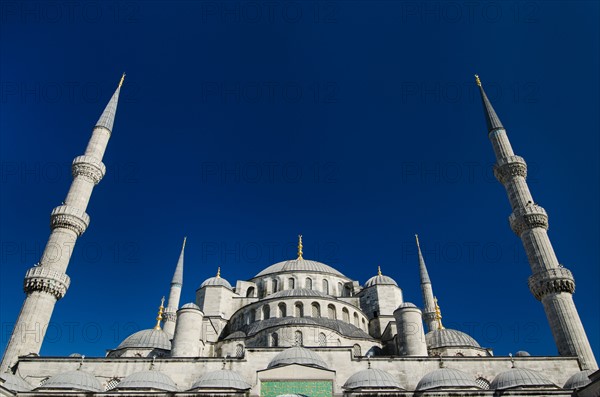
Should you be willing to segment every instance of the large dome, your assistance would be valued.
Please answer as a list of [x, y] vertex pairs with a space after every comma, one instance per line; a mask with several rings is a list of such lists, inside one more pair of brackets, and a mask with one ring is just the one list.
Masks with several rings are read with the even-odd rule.
[[480, 345], [470, 336], [460, 331], [452, 329], [447, 329], [443, 328], [443, 329], [434, 330], [429, 332], [425, 335], [427, 347], [431, 349], [443, 347], [471, 347], [480, 348]]
[[326, 273], [333, 274], [340, 277], [346, 278], [342, 273], [331, 267], [320, 262], [303, 259], [295, 259], [277, 263], [268, 267], [257, 274], [255, 278], [264, 276], [270, 274], [284, 272], [307, 272]]
[[384, 388], [391, 389], [389, 388], [404, 390], [397, 380], [390, 374], [382, 370], [370, 368], [354, 373], [343, 385], [344, 390], [345, 389], [374, 388]]
[[476, 383], [474, 378], [463, 372], [455, 369], [447, 368], [440, 368], [425, 375], [419, 382], [416, 388], [417, 391], [427, 390], [441, 388], [480, 388]]
[[102, 386], [99, 380], [92, 375], [84, 371], [77, 370], [59, 374], [52, 377], [40, 387], [38, 389], [42, 390], [49, 389], [74, 390], [96, 392], [102, 391]]
[[578, 372], [571, 376], [565, 383], [563, 387], [565, 389], [578, 389], [587, 385], [592, 382], [589, 376], [596, 371], [594, 370], [585, 370]]
[[147, 330], [142, 330], [135, 333], [126, 338], [117, 348], [116, 350], [128, 348], [147, 348], [169, 350], [171, 349], [171, 344], [169, 336], [161, 329], [145, 329]]
[[284, 365], [297, 364], [314, 366], [327, 369], [327, 365], [317, 354], [310, 350], [302, 347], [297, 346], [286, 349], [275, 356], [268, 365], [268, 368], [271, 368]]
[[161, 372], [153, 370], [148, 370], [131, 374], [121, 381], [115, 388], [121, 390], [134, 390], [138, 389], [147, 390], [151, 389], [155, 390], [172, 391], [178, 391], [178, 388], [171, 378], [165, 374]]
[[550, 387], [557, 388], [554, 384], [547, 379], [539, 372], [523, 368], [513, 368], [509, 370], [498, 374], [490, 384], [490, 389], [497, 389], [499, 390], [517, 388], [540, 387]]
[[193, 385], [190, 389], [205, 388], [211, 388], [209, 389], [218, 388], [244, 390], [250, 389], [251, 387], [240, 374], [234, 371], [226, 370], [219, 370], [217, 371], [209, 372], [202, 375]]

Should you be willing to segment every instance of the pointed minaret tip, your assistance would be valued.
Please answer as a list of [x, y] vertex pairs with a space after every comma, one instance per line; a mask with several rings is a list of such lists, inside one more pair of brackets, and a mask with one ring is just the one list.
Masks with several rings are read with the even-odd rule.
[[480, 88], [482, 86], [479, 75], [476, 74], [474, 75], [476, 83]]
[[492, 105], [487, 96], [483, 88], [479, 75], [475, 74], [475, 79], [476, 83], [479, 88], [484, 108], [484, 113], [486, 120], [486, 124], [489, 132], [490, 132], [496, 129], [504, 128]]
[[112, 133], [118, 102], [121, 87], [124, 81], [125, 73], [123, 73], [117, 88], [113, 94], [111, 98], [97, 122], [95, 126], [98, 127], [103, 127], [107, 129]]
[[420, 272], [421, 284], [431, 283], [422, 253], [417, 233], [415, 235], [416, 243], [418, 251], [419, 268]]
[[122, 85], [126, 76], [126, 73], [123, 73], [119, 83], [118, 86], [119, 89]]

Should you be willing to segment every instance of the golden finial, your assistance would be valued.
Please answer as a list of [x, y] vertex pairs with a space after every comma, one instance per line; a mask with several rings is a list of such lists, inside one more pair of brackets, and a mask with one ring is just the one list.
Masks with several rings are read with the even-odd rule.
[[157, 319], [156, 317], [157, 322], [154, 328], [156, 330], [161, 330], [161, 322], [163, 318], [162, 316], [164, 309], [164, 305], [165, 297], [163, 296], [161, 300], [161, 303], [159, 309]]
[[298, 260], [303, 260], [303, 248], [302, 239], [302, 235], [299, 235], [298, 238], [299, 238], [298, 245]]
[[381, 268], [382, 267], [378, 266], [378, 276], [381, 276], [382, 275]]
[[127, 74], [123, 73], [119, 83], [118, 85], [119, 89], [122, 85], [124, 81], [126, 75]]
[[186, 244], [187, 236], [185, 236], [183, 242], [182, 250], [183, 249], [184, 249]]
[[420, 248], [419, 240], [418, 235], [419, 234], [415, 234], [416, 243], [418, 248]]
[[434, 297], [435, 311], [435, 320], [437, 320], [438, 325], [438, 329], [444, 329], [444, 328], [441, 321], [442, 317], [440, 307], [439, 308], [437, 297]]
[[476, 73], [474, 76], [475, 76], [475, 80], [478, 86], [481, 87], [482, 85], [479, 77]]
[[216, 278], [220, 278], [221, 276], [220, 277], [221, 270], [220, 272], [220, 267], [218, 267], [217, 271]]

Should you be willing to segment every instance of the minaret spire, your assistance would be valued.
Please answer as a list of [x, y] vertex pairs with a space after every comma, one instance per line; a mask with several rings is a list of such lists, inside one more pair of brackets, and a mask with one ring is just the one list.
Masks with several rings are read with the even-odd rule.
[[440, 328], [436, 318], [436, 306], [431, 283], [425, 263], [421, 250], [418, 235], [415, 234], [416, 243], [418, 251], [419, 265], [422, 295], [424, 307], [423, 312], [423, 318], [427, 326], [428, 331], [432, 331]]
[[547, 233], [548, 225], [548, 216], [545, 210], [534, 201], [526, 181], [527, 165], [523, 158], [515, 155], [506, 133], [485, 93], [477, 76], [476, 81], [480, 89], [489, 133], [488, 135], [493, 147], [496, 158], [494, 173], [499, 182], [504, 185], [513, 212], [509, 217], [511, 227], [515, 234], [520, 237], [526, 252], [532, 273], [528, 281], [530, 290], [535, 297], [542, 302], [559, 354], [563, 356], [578, 356], [582, 369], [598, 369], [597, 363], [574, 303], [572, 295], [575, 289], [575, 283], [571, 272], [559, 263]]
[[184, 254], [187, 237], [184, 237], [183, 243], [178, 261], [175, 270], [171, 283], [169, 297], [167, 306], [164, 311], [163, 317], [164, 321], [164, 331], [170, 336], [174, 335], [176, 320], [176, 313], [179, 308], [180, 299], [183, 280], [184, 258]]
[[75, 158], [72, 164], [73, 181], [63, 204], [53, 209], [50, 218], [51, 233], [38, 265], [28, 270], [25, 276], [24, 290], [27, 295], [9, 341], [0, 366], [0, 372], [4, 372], [15, 364], [20, 356], [33, 353], [38, 355], [56, 302], [64, 296], [70, 284], [70, 280], [66, 273], [76, 241], [86, 230], [91, 220], [86, 211], [93, 189], [103, 179], [106, 169], [102, 159], [112, 132], [122, 81], [121, 81], [95, 127], [84, 154]]

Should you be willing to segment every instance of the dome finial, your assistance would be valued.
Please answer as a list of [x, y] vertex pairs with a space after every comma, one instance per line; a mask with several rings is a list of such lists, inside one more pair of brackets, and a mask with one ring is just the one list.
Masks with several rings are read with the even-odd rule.
[[439, 308], [437, 297], [434, 297], [435, 311], [435, 320], [437, 321], [438, 325], [438, 329], [444, 329], [444, 328], [441, 321], [442, 317], [440, 307]]
[[382, 267], [378, 266], [378, 276], [381, 276], [382, 275], [381, 268]]
[[303, 260], [303, 250], [302, 235], [298, 235], [298, 260]]
[[221, 271], [219, 266], [217, 270], [216, 278], [220, 278], [221, 277], [220, 275]]
[[476, 83], [480, 88], [482, 86], [479, 76], [476, 74], [474, 75]]
[[161, 303], [159, 309], [157, 319], [156, 317], [157, 322], [154, 328], [154, 330], [161, 330], [161, 322], [163, 318], [164, 304], [165, 299], [164, 295], [161, 299]]
[[511, 363], [511, 368], [515, 368], [515, 360], [512, 354], [513, 353], [509, 353], [509, 355]]
[[119, 89], [122, 85], [124, 81], [124, 79], [126, 75], [127, 74], [123, 73], [119, 83], [118, 85]]

